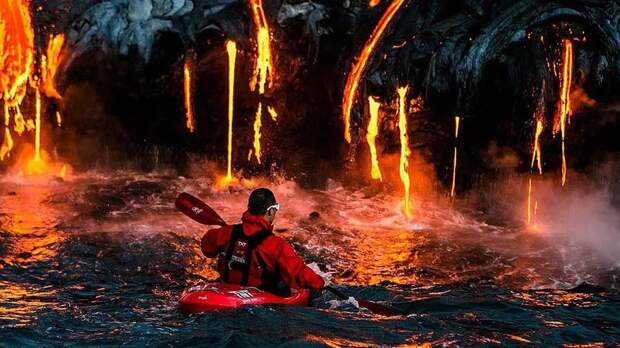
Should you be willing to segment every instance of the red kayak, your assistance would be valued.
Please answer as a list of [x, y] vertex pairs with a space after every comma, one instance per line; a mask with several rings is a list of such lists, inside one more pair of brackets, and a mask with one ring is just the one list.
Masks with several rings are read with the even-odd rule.
[[201, 286], [190, 288], [183, 293], [180, 300], [180, 308], [182, 312], [187, 314], [236, 309], [246, 306], [267, 305], [307, 306], [309, 303], [310, 290], [293, 290], [291, 297], [281, 297], [256, 288], [224, 283], [211, 283]]

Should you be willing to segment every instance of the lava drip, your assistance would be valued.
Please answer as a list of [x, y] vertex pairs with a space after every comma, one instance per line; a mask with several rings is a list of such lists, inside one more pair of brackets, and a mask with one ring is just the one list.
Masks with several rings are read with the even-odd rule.
[[34, 32], [32, 28], [29, 10], [29, 3], [25, 0], [0, 0], [0, 92], [4, 104], [5, 130], [2, 145], [0, 145], [0, 160], [4, 160], [10, 153], [14, 144], [9, 127], [10, 121], [10, 108], [17, 108], [21, 103], [26, 93], [27, 85], [33, 69], [34, 55]]
[[565, 186], [566, 182], [567, 173], [566, 152], [565, 139], [567, 123], [571, 113], [571, 102], [570, 98], [571, 90], [573, 66], [573, 46], [571, 40], [563, 40], [562, 76], [560, 88], [559, 112], [554, 123], [554, 134], [557, 134], [558, 130], [561, 132], [562, 150], [562, 186]]
[[538, 119], [536, 123], [535, 137], [534, 141], [534, 145], [531, 162], [531, 169], [533, 169], [536, 163], [540, 175], [542, 172], [542, 150], [540, 144], [540, 137], [544, 129], [542, 120]]
[[261, 164], [261, 159], [262, 153], [260, 140], [261, 140], [262, 115], [262, 104], [260, 101], [258, 107], [256, 114], [255, 121], [253, 126], [254, 132], [253, 153], [258, 163]]
[[451, 197], [453, 198], [455, 197], [456, 187], [457, 159], [458, 159], [458, 147], [457, 142], [459, 137], [460, 125], [460, 118], [459, 116], [455, 116], [455, 132], [454, 136], [455, 142], [454, 149], [452, 174]]
[[[258, 90], [258, 94], [261, 96], [265, 94], [267, 88], [272, 86], [274, 78], [274, 72], [270, 39], [270, 29], [263, 7], [262, 0], [249, 0], [249, 5], [252, 15], [254, 25], [256, 29], [256, 57], [254, 70], [250, 85], [252, 91]], [[259, 102], [254, 124], [254, 140], [253, 142], [254, 148], [253, 152], [258, 163], [261, 164], [261, 157], [262, 153], [260, 139], [261, 141], [262, 115], [262, 102]]]
[[270, 38], [270, 31], [263, 7], [262, 0], [249, 0], [249, 4], [252, 14], [253, 21], [256, 28], [256, 36], [257, 54], [253, 76], [249, 87], [254, 91], [258, 85], [258, 92], [261, 96], [265, 93], [266, 87], [270, 87], [273, 82], [273, 71]]
[[191, 54], [187, 54], [185, 59], [184, 66], [184, 99], [186, 114], [186, 126], [190, 133], [194, 132], [196, 128], [194, 113], [192, 88], [193, 84], [193, 60]]
[[536, 219], [538, 203], [535, 199], [534, 206], [534, 210], [532, 210], [532, 172], [536, 164], [538, 169], [539, 175], [543, 175], [542, 164], [542, 149], [540, 143], [540, 137], [544, 129], [543, 123], [542, 119], [539, 117], [537, 118], [532, 157], [530, 168], [530, 174], [528, 182], [527, 215], [527, 223], [529, 228], [535, 229], [538, 227], [536, 223]]
[[356, 98], [360, 81], [366, 69], [369, 60], [372, 56], [378, 43], [386, 29], [391, 22], [395, 15], [404, 4], [405, 0], [393, 0], [374, 29], [369, 39], [364, 46], [355, 62], [354, 63], [348, 76], [344, 91], [342, 108], [344, 127], [344, 137], [347, 142], [351, 144], [351, 135], [350, 124], [352, 108]]
[[227, 173], [223, 183], [227, 184], [231, 183], [234, 179], [232, 172], [232, 151], [233, 129], [234, 107], [235, 74], [237, 49], [235, 41], [226, 41], [226, 48], [228, 56], [228, 78], [229, 82], [228, 105], [228, 127], [227, 160]]
[[410, 189], [411, 183], [409, 173], [409, 159], [410, 153], [407, 120], [406, 100], [409, 87], [401, 87], [397, 89], [398, 97], [398, 114], [399, 120], [398, 125], [400, 136], [401, 146], [400, 163], [400, 167], [399, 171], [401, 180], [404, 188], [404, 212], [407, 217], [411, 217]]
[[374, 97], [369, 97], [368, 100], [369, 104], [370, 118], [368, 125], [366, 137], [369, 148], [371, 159], [371, 179], [376, 180], [382, 181], [382, 175], [377, 157], [376, 138], [378, 134], [379, 124], [379, 114], [380, 104]]
[[56, 76], [63, 58], [62, 52], [65, 41], [65, 37], [62, 33], [57, 35], [50, 36], [45, 55], [40, 58], [42, 58], [41, 65], [41, 72], [42, 82], [41, 89], [44, 94], [48, 97], [61, 100], [62, 98], [55, 85]]

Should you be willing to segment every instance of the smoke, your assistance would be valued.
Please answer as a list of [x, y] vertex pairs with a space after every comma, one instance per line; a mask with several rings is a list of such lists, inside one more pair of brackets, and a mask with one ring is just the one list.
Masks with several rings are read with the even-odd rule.
[[[562, 245], [582, 247], [575, 256], [579, 257], [580, 251], [587, 253], [594, 252], [596, 256], [615, 265], [620, 266], [620, 211], [611, 204], [611, 196], [606, 189], [594, 190], [583, 187], [578, 187], [567, 193], [554, 194], [553, 198], [544, 199], [545, 205], [541, 218], [544, 226], [544, 233], [548, 233], [553, 238], [558, 240]], [[554, 191], [547, 188], [547, 192]]]
[[489, 167], [494, 169], [506, 171], [511, 171], [517, 168], [520, 162], [519, 156], [514, 150], [509, 147], [503, 147], [499, 146], [494, 140], [489, 145], [486, 151], [483, 155], [485, 161]]

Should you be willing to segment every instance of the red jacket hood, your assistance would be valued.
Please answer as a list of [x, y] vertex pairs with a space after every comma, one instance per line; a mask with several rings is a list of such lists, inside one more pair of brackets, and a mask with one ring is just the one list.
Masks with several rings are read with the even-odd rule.
[[264, 229], [272, 231], [273, 227], [267, 220], [262, 217], [253, 215], [249, 212], [245, 212], [242, 217], [241, 221], [242, 219], [245, 234], [250, 236]]

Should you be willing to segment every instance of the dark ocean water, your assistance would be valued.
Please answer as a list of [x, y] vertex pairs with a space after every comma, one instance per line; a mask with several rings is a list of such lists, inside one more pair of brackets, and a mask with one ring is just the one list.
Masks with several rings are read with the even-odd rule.
[[[183, 289], [215, 276], [208, 261], [201, 256], [197, 242], [206, 229], [175, 212], [172, 204], [177, 193], [185, 190], [202, 196], [231, 223], [242, 212], [247, 189], [217, 191], [210, 182], [172, 177], [123, 173], [112, 175], [92, 174], [73, 178], [70, 182], [52, 181], [36, 184], [5, 176], [0, 182], [0, 347], [43, 346], [403, 346], [408, 345], [459, 346], [598, 344], [616, 347], [620, 342], [619, 260], [599, 259], [594, 251], [575, 241], [528, 234], [517, 228], [487, 224], [483, 216], [474, 217], [441, 207], [425, 206], [425, 217], [411, 220], [401, 217], [393, 197], [379, 195], [371, 197], [336, 186], [324, 191], [305, 192], [291, 182], [281, 181], [273, 186], [284, 208], [277, 226], [308, 262], [315, 262], [332, 273], [344, 292], [354, 297], [387, 303], [403, 311], [402, 315], [385, 317], [344, 304], [331, 309], [327, 294], [315, 300], [315, 308], [246, 308], [235, 311], [187, 316], [177, 310], [177, 300]], [[312, 210], [322, 214], [318, 221], [306, 218]]]

